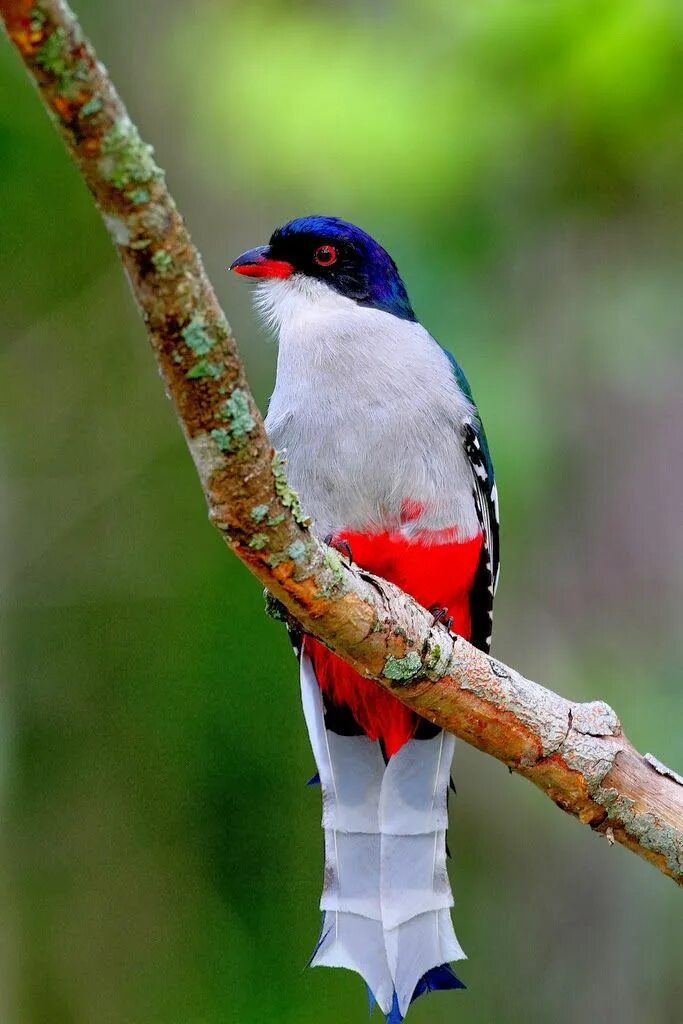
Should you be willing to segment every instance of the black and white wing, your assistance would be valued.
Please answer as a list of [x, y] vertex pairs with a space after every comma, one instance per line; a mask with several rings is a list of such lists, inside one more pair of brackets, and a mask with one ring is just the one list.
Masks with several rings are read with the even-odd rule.
[[[473, 493], [479, 519], [484, 537], [484, 542], [470, 597], [471, 629], [471, 642], [480, 649], [488, 652], [490, 648], [493, 622], [493, 602], [498, 580], [500, 563], [499, 550], [499, 518], [498, 499], [493, 467], [484, 428], [476, 415], [465, 422], [463, 429], [463, 445], [471, 468]], [[476, 408], [468, 382], [460, 366], [452, 355], [447, 352], [458, 386], [473, 404], [476, 413]]]

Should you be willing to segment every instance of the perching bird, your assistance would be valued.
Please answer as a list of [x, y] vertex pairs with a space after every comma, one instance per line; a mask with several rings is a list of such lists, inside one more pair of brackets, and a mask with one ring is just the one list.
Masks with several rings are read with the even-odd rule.
[[[318, 536], [348, 550], [357, 564], [397, 584], [481, 649], [489, 651], [498, 562], [498, 518], [496, 488], [486, 438], [468, 383], [458, 364], [417, 321], [398, 270], [387, 252], [364, 231], [337, 218], [314, 216], [294, 220], [274, 232], [268, 245], [246, 251], [230, 267], [237, 273], [259, 280], [255, 304], [279, 339], [276, 383], [265, 424], [273, 445], [286, 459], [288, 480], [296, 490]], [[464, 987], [448, 964], [465, 956], [455, 936], [449, 914], [453, 901], [446, 870], [447, 792], [455, 738], [424, 721], [375, 682], [363, 678], [319, 642], [306, 635], [299, 655], [304, 712], [322, 789], [325, 854], [322, 930], [310, 962], [314, 965], [344, 966], [361, 974], [390, 1024], [400, 1023], [413, 999], [427, 990]]]

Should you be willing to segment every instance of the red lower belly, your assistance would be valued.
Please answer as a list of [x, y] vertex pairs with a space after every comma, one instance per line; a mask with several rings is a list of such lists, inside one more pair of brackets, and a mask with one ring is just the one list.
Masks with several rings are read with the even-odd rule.
[[[349, 543], [355, 562], [369, 571], [398, 585], [425, 607], [437, 606], [446, 608], [453, 619], [453, 631], [469, 640], [471, 627], [469, 597], [478, 565], [483, 539], [481, 534], [465, 541], [458, 541], [442, 531], [437, 535], [426, 534], [416, 540], [410, 540], [400, 533], [359, 533], [341, 530], [335, 537], [335, 543], [344, 540]], [[381, 741], [387, 756], [394, 754], [414, 735], [419, 717], [387, 691], [374, 682], [364, 678], [319, 642], [309, 637], [306, 641], [306, 650], [311, 658], [320, 688], [332, 703], [348, 708], [359, 727], [370, 739]]]

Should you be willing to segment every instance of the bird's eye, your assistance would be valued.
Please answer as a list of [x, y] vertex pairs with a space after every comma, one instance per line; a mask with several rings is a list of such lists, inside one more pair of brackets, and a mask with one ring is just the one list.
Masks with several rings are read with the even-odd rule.
[[313, 256], [315, 262], [322, 267], [328, 267], [335, 263], [337, 259], [337, 251], [333, 246], [327, 245], [322, 245], [315, 249]]

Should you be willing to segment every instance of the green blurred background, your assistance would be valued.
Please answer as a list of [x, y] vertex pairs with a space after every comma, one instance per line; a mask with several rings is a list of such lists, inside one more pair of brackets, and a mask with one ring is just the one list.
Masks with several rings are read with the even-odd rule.
[[[81, 19], [168, 176], [240, 342], [251, 384], [263, 409], [273, 382], [275, 351], [255, 322], [245, 285], [225, 271], [232, 258], [293, 216], [315, 211], [347, 217], [377, 235], [396, 257], [420, 318], [466, 367], [486, 423], [501, 493], [503, 570], [497, 605], [496, 655], [575, 700], [603, 698], [615, 705], [633, 742], [682, 768], [680, 608], [683, 596], [681, 338], [683, 313], [683, 10], [678, 0], [299, 2], [77, 0]], [[301, 971], [317, 935], [322, 852], [318, 791], [304, 787], [313, 769], [299, 707], [295, 664], [281, 629], [263, 615], [261, 588], [226, 551], [207, 521], [203, 499], [117, 260], [92, 203], [8, 45], [0, 47], [0, 582], [2, 874], [0, 1021], [12, 1024], [242, 1024], [364, 1021], [367, 1013], [362, 982], [344, 971]], [[457, 932], [471, 959], [461, 969], [468, 991], [420, 1000], [409, 1020], [419, 1022], [680, 1024], [683, 1019], [681, 894], [651, 867], [591, 834], [494, 761], [460, 744], [450, 838]]]

